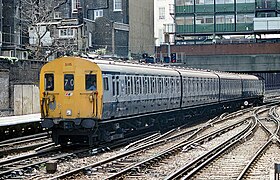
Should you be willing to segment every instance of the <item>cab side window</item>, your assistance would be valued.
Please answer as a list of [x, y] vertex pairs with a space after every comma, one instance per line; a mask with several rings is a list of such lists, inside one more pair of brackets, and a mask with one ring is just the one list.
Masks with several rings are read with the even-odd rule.
[[64, 74], [64, 90], [66, 91], [70, 91], [74, 90], [74, 75], [72, 74]]
[[85, 84], [86, 82], [85, 86], [87, 91], [95, 91], [97, 89], [96, 76], [97, 75], [90, 74], [86, 74], [85, 77], [85, 81], [86, 79]]
[[44, 78], [45, 86], [45, 90], [48, 91], [53, 91], [54, 89], [54, 74], [45, 74]]

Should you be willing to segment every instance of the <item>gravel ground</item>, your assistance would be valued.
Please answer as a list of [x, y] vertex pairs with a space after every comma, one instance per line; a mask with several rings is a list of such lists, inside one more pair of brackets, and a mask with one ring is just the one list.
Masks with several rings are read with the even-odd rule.
[[268, 139], [268, 135], [265, 133], [263, 129], [259, 128], [258, 128], [253, 137], [242, 144], [238, 146], [209, 165], [201, 170], [198, 174], [193, 177], [192, 179], [200, 179], [198, 180], [207, 179], [219, 180], [230, 179], [235, 179], [237, 178], [239, 174], [251, 159], [261, 146], [265, 144], [265, 143]]

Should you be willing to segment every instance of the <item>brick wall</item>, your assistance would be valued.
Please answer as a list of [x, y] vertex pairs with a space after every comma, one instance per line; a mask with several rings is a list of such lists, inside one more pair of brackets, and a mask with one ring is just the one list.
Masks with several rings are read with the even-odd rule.
[[[280, 43], [255, 43], [253, 44], [214, 44], [206, 45], [208, 44], [202, 45], [183, 45], [171, 46], [171, 52], [178, 53], [179, 53], [183, 52], [185, 55], [190, 56], [194, 56], [215, 55], [243, 55], [264, 54], [280, 54]], [[158, 48], [157, 49], [158, 56], [159, 58], [159, 53], [167, 53], [167, 47], [168, 46], [164, 45]]]

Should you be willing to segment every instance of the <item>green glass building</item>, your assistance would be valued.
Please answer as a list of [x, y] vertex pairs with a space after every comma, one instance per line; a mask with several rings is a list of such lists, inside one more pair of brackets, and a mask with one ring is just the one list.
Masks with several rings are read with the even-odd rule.
[[255, 34], [254, 25], [254, 18], [275, 17], [279, 17], [280, 15], [280, 0], [175, 0], [175, 9], [174, 16], [175, 14], [176, 34], [177, 37], [192, 36], [200, 36], [223, 35], [238, 35]]

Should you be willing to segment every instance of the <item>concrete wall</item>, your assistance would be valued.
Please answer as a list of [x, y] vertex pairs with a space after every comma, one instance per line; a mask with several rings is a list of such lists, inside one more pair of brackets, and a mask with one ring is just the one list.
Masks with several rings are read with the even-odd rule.
[[6, 114], [9, 108], [9, 71], [7, 70], [0, 70], [0, 116]]
[[14, 85], [14, 115], [22, 115], [26, 114], [39, 113], [40, 111], [39, 91], [39, 90], [38, 86], [30, 85]]
[[[0, 116], [6, 116], [14, 114], [14, 107], [15, 109], [15, 114], [37, 113], [39, 112], [39, 93], [38, 89], [39, 81], [39, 76], [40, 70], [42, 66], [46, 62], [38, 61], [23, 61], [13, 62], [2, 60], [0, 60]], [[28, 88], [19, 88], [20, 86], [24, 86]]]
[[[176, 53], [177, 61], [180, 65], [196, 68], [217, 70], [226, 71], [242, 72], [246, 71], [250, 72], [269, 71], [280, 71], [280, 43], [252, 43], [250, 44], [219, 44], [187, 45], [177, 45], [171, 46], [171, 53]], [[167, 46], [162, 46], [157, 49], [157, 57], [162, 58], [167, 56]]]
[[279, 71], [280, 69], [280, 54], [274, 55], [241, 55], [237, 56], [231, 55], [226, 55], [204, 56], [185, 56], [181, 61], [180, 66], [192, 67], [193, 68], [207, 69], [224, 71], [241, 72], [250, 72]]
[[129, 39], [129, 47], [132, 54], [141, 54], [145, 52], [150, 54], [154, 54], [154, 46], [155, 42], [154, 35], [154, 1], [148, 0], [130, 0], [129, 3], [129, 24], [130, 28]]

